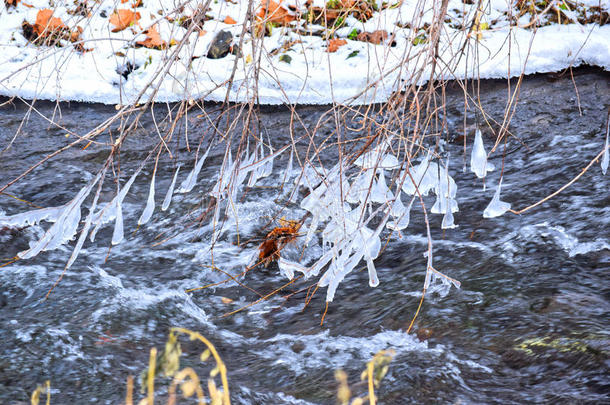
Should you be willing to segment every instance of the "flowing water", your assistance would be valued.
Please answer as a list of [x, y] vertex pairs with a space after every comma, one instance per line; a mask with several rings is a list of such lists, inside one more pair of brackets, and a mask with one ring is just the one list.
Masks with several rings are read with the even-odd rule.
[[[213, 184], [222, 160], [222, 150], [213, 150], [192, 193], [177, 194], [169, 210], [161, 214], [159, 207], [179, 162], [183, 165], [179, 183], [193, 167], [193, 155], [180, 145], [174, 160], [162, 160], [156, 175], [157, 209], [148, 225], [135, 229], [147, 198], [153, 165], [147, 164], [124, 201], [125, 242], [111, 248], [112, 224], [102, 229], [94, 243], [87, 241], [81, 255], [46, 301], [41, 300], [60, 275], [75, 243], [0, 268], [0, 404], [27, 403], [35, 385], [51, 380], [52, 404], [85, 403], [117, 404], [124, 400], [127, 375], [138, 376], [146, 367], [151, 347], [163, 348], [170, 326], [180, 326], [200, 332], [214, 343], [228, 367], [232, 401], [238, 404], [334, 404], [336, 392], [335, 369], [345, 369], [354, 393], [365, 394], [366, 388], [360, 381], [360, 373], [376, 351], [391, 348], [397, 352], [377, 393], [382, 404], [429, 403], [600, 403], [609, 401], [610, 283], [610, 177], [602, 175], [598, 162], [563, 193], [523, 215], [506, 214], [496, 219], [481, 218], [499, 180], [499, 170], [487, 174], [487, 192], [471, 172], [461, 173], [463, 161], [469, 162], [471, 139], [463, 159], [463, 140], [457, 135], [444, 147], [452, 151], [452, 175], [457, 180], [460, 211], [454, 215], [458, 228], [440, 232], [441, 215], [432, 216], [435, 268], [463, 282], [461, 289], [451, 289], [446, 296], [433, 292], [427, 296], [412, 335], [404, 333], [417, 308], [424, 279], [426, 241], [421, 209], [413, 209], [410, 225], [400, 239], [394, 237], [376, 263], [381, 284], [370, 289], [365, 268], [352, 273], [341, 283], [321, 327], [325, 291], [319, 291], [305, 309], [306, 288], [313, 280], [301, 281], [266, 300], [229, 317], [221, 316], [258, 299], [257, 293], [232, 283], [187, 294], [185, 290], [228, 278], [210, 265], [236, 274], [256, 251], [256, 241], [237, 248], [235, 231], [226, 233], [211, 257], [206, 242], [210, 227], [196, 225], [194, 219], [201, 211], [201, 196]], [[602, 150], [610, 96], [609, 75], [596, 70], [578, 69], [574, 76], [577, 92], [569, 76], [543, 75], [525, 78], [510, 130], [515, 137], [508, 143], [501, 198], [519, 209], [533, 203], [570, 181]], [[85, 150], [70, 149], [37, 169], [6, 191], [39, 206], [54, 206], [66, 203], [98, 171], [109, 150], [107, 146], [94, 144]], [[10, 149], [0, 154], [0, 183], [4, 183], [70, 140], [33, 111]], [[259, 183], [240, 204], [240, 238], [261, 237], [257, 232], [277, 210], [277, 183], [284, 160], [276, 162], [276, 174]], [[35, 105], [45, 116], [53, 115], [65, 127], [82, 133], [115, 112], [113, 107], [87, 104], [55, 104], [40, 102]], [[149, 117], [121, 148], [122, 185], [158, 139]], [[25, 229], [0, 229], [1, 259], [8, 260], [42, 235], [44, 224]], [[482, 104], [491, 117], [501, 120], [507, 100], [506, 81], [485, 81], [480, 89]], [[276, 266], [250, 271], [240, 282], [258, 293], [268, 294], [285, 283]], [[3, 147], [12, 139], [27, 110], [18, 102], [0, 108], [0, 142]], [[277, 146], [287, 143], [289, 112], [275, 108], [262, 111], [262, 119]], [[463, 97], [458, 89], [449, 89], [447, 120], [451, 134], [463, 133]], [[209, 370], [196, 361], [203, 347], [183, 340], [183, 363], [194, 366], [203, 377]], [[0, 194], [0, 208], [8, 214], [25, 211], [28, 205]], [[306, 124], [313, 126], [323, 110], [311, 106], [298, 109]], [[188, 136], [194, 139], [204, 130], [203, 120], [192, 117]], [[117, 189], [106, 186], [99, 201], [110, 201]], [[474, 115], [467, 117], [469, 136], [474, 132]], [[490, 131], [482, 131], [488, 150], [492, 142]], [[159, 382], [158, 395], [165, 395], [168, 382]], [[501, 153], [495, 153], [492, 162], [501, 167]], [[301, 210], [288, 206], [287, 217]]]

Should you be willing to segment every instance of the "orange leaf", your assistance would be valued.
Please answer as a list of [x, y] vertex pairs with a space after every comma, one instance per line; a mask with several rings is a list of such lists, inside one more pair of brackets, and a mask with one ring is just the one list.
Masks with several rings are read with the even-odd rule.
[[9, 6], [11, 6], [16, 7], [20, 1], [21, 0], [5, 0], [5, 3], [7, 10]]
[[235, 24], [238, 22], [236, 21], [232, 18], [233, 17], [228, 16], [224, 19], [223, 23], [224, 22], [226, 24]]
[[145, 33], [147, 36], [145, 40], [136, 42], [137, 45], [149, 48], [160, 49], [166, 48], [167, 46], [166, 42], [162, 40], [158, 31], [156, 25], [149, 28]]
[[327, 52], [331, 53], [336, 52], [339, 48], [340, 47], [347, 44], [347, 41], [344, 39], [338, 39], [334, 38], [336, 39], [330, 39], [328, 43], [327, 50]]
[[34, 33], [42, 37], [46, 37], [53, 32], [67, 28], [63, 23], [61, 19], [56, 17], [52, 17], [53, 13], [53, 10], [47, 9], [42, 9], [37, 14], [36, 21], [33, 27]]
[[120, 9], [111, 15], [109, 19], [110, 24], [114, 25], [115, 27], [111, 32], [117, 32], [121, 31], [130, 26], [136, 23], [141, 17], [139, 12], [135, 12], [131, 10], [127, 9]]
[[257, 17], [267, 22], [283, 25], [287, 25], [296, 19], [294, 15], [290, 14], [287, 10], [281, 7], [282, 0], [278, 3], [272, 0], [261, 0], [261, 10], [257, 13]]

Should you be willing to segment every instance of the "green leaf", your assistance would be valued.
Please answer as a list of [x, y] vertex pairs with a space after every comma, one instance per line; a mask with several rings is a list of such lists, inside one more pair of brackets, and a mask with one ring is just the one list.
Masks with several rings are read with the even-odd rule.
[[351, 40], [356, 40], [359, 33], [357, 29], [355, 28], [348, 34], [347, 38]]
[[284, 55], [280, 55], [279, 59], [282, 63], [283, 62], [290, 64], [292, 60], [291, 56], [286, 54], [282, 54]]
[[359, 50], [354, 50], [356, 51], [352, 51], [346, 58], [347, 59], [357, 56], [359, 54]]

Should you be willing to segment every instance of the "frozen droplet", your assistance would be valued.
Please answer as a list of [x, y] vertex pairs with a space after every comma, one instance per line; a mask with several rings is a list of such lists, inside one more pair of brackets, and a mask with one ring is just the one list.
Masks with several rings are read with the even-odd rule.
[[487, 163], [487, 154], [484, 148], [481, 131], [477, 128], [475, 132], [475, 139], [473, 145], [471, 156], [471, 171], [479, 178], [485, 177], [486, 173], [491, 171], [494, 169], [492, 165]]
[[142, 225], [147, 223], [150, 219], [154, 210], [155, 206], [155, 176], [153, 172], [150, 186], [149, 193], [146, 206], [140, 217], [138, 221], [138, 225]]
[[500, 200], [500, 195], [502, 182], [501, 178], [498, 186], [494, 195], [491, 201], [487, 207], [484, 211], [483, 216], [486, 218], [492, 218], [503, 215], [507, 211], [510, 209], [511, 205], [510, 203], [504, 202]]
[[181, 166], [179, 164], [178, 166], [175, 173], [169, 188], [165, 196], [164, 200], [162, 204], [162, 211], [166, 211], [170, 204], [172, 199], [174, 189], [176, 182], [177, 177]]

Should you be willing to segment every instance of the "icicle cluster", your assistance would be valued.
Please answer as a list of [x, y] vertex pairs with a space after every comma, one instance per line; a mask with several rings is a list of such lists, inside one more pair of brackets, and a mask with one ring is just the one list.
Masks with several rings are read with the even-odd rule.
[[[347, 166], [338, 164], [330, 170], [316, 169], [310, 166], [305, 168], [298, 185], [308, 188], [309, 193], [300, 203], [301, 208], [309, 212], [311, 216], [304, 242], [307, 246], [314, 238], [317, 230], [321, 228], [323, 255], [309, 268], [281, 257], [278, 264], [282, 273], [291, 279], [297, 271], [305, 274], [306, 278], [316, 276], [326, 268], [318, 283], [319, 287], [328, 287], [326, 301], [332, 301], [339, 283], [363, 260], [366, 264], [371, 288], [377, 286], [379, 281], [374, 262], [381, 250], [381, 233], [384, 227], [393, 230], [402, 230], [408, 227], [411, 207], [418, 193], [426, 197], [431, 191], [438, 197], [431, 211], [443, 215], [443, 228], [455, 227], [453, 213], [459, 211], [456, 199], [457, 187], [455, 181], [449, 174], [448, 160], [444, 166], [432, 161], [430, 153], [417, 166], [408, 170], [401, 170], [401, 163], [389, 150], [391, 138], [359, 157], [354, 163], [361, 171], [349, 178]], [[390, 190], [386, 178], [397, 173], [395, 191]], [[408, 197], [403, 202], [403, 192]], [[376, 227], [371, 227], [370, 223], [376, 223]]]

